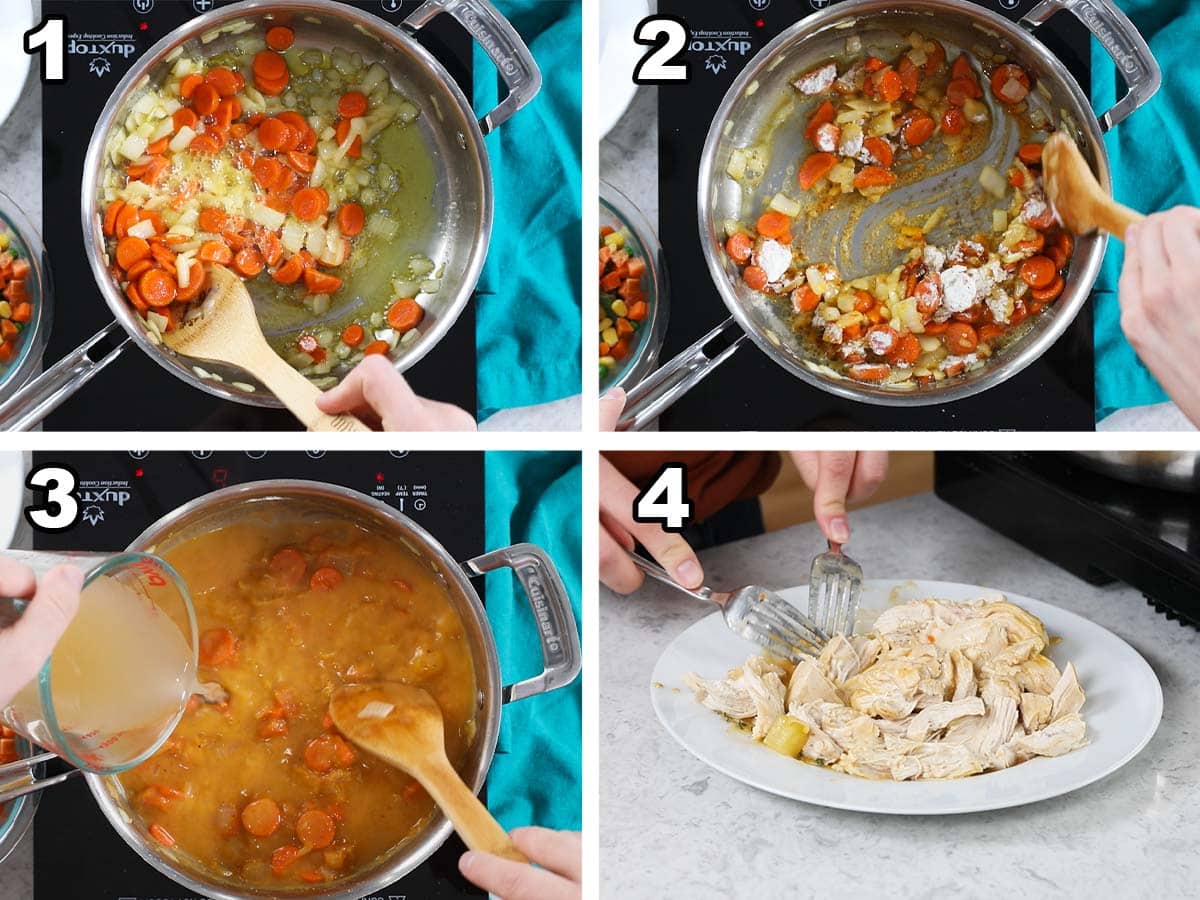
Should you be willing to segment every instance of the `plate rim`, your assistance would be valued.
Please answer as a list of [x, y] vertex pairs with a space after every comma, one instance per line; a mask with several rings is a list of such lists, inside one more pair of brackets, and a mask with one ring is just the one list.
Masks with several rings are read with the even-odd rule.
[[[1023, 806], [1063, 796], [1103, 780], [1122, 768], [1145, 749], [1160, 728], [1163, 711], [1163, 693], [1160, 678], [1142, 654], [1126, 640], [1102, 625], [1066, 608], [1041, 600], [998, 588], [929, 579], [866, 579], [864, 586], [890, 585], [890, 590], [910, 584], [984, 593], [1000, 593], [1020, 607], [1026, 601], [1052, 608], [1058, 613], [1099, 629], [1124, 646], [1144, 668], [1154, 689], [1153, 725], [1119, 758], [1067, 787], [1035, 791], [1036, 796], [1009, 793], [996, 800], [959, 802], [935, 808], [899, 809], [846, 800], [794, 796], [762, 781], [736, 773], [686, 742], [670, 722], [660, 701], [665, 685], [657, 677], [664, 658], [693, 630], [721, 617], [720, 611], [715, 611], [690, 624], [663, 648], [653, 666], [649, 681], [651, 705], [661, 726], [680, 747], [712, 769], [741, 784], [786, 800], [815, 806], [869, 814], [906, 816], [955, 815], [986, 812]], [[933, 782], [940, 785], [968, 781], [979, 776], [963, 779], [950, 779]], [[807, 584], [778, 589], [782, 592], [806, 590]], [[877, 782], [884, 784], [898, 784], [910, 782]], [[912, 782], [917, 785], [931, 782]]]

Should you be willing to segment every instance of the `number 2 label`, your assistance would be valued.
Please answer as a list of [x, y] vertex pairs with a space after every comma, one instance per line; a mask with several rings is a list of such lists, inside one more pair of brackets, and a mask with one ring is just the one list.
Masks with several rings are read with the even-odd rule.
[[31, 471], [24, 484], [34, 493], [35, 502], [25, 508], [23, 512], [26, 519], [36, 530], [53, 533], [67, 530], [75, 525], [79, 517], [79, 504], [76, 492], [78, 481], [76, 474], [66, 466], [50, 464]]
[[637, 84], [688, 83], [691, 75], [690, 63], [682, 58], [688, 39], [688, 32], [685, 20], [676, 17], [662, 15], [648, 17], [639, 22], [633, 35], [636, 43], [653, 47], [636, 65], [632, 80]]
[[679, 463], [667, 463], [661, 468], [650, 485], [634, 499], [633, 517], [636, 522], [659, 524], [666, 532], [679, 533], [686, 528], [694, 514], [694, 503], [687, 497], [687, 476], [686, 467]]

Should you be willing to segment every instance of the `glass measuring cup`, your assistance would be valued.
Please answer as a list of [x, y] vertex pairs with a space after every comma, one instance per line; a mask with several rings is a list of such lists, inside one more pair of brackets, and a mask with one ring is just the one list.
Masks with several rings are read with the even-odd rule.
[[[196, 685], [198, 642], [196, 618], [188, 590], [182, 578], [164, 560], [146, 553], [122, 553], [111, 557], [12, 552], [8, 555], [41, 573], [58, 564], [71, 563], [87, 569], [78, 612], [40, 671], [0, 712], [1, 722], [81, 769], [101, 774], [114, 774], [142, 763], [160, 747], [178, 722]], [[0, 602], [0, 625], [15, 620], [28, 604], [28, 600], [10, 599]]]

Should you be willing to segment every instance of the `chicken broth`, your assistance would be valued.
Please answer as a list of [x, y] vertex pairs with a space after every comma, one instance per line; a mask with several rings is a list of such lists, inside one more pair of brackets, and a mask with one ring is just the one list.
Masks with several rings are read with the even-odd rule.
[[154, 839], [191, 857], [200, 868], [237, 882], [286, 889], [335, 880], [356, 871], [419, 832], [435, 810], [431, 799], [411, 777], [354, 748], [339, 735], [326, 713], [332, 691], [345, 684], [387, 679], [420, 686], [438, 702], [444, 718], [447, 756], [461, 770], [474, 739], [477, 692], [472, 657], [462, 622], [438, 576], [422, 558], [402, 544], [348, 521], [293, 516], [260, 515], [183, 540], [161, 552], [190, 585], [201, 632], [200, 681], [218, 681], [229, 693], [229, 702], [209, 706], [195, 698], [169, 741], [149, 761], [119, 776], [132, 805]]

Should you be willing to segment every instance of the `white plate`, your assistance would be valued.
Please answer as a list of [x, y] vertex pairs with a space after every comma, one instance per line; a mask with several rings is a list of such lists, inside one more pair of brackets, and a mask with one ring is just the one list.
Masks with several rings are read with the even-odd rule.
[[606, 135], [617, 124], [632, 101], [638, 86], [632, 80], [633, 70], [637, 62], [650, 48], [636, 43], [633, 39], [636, 24], [651, 13], [649, 0], [603, 0], [600, 11], [600, 45], [599, 70], [602, 76], [600, 80], [599, 119], [601, 136]]
[[[1063, 639], [1048, 652], [1060, 667], [1074, 661], [1087, 698], [1082, 711], [1091, 744], [1058, 758], [1037, 758], [1004, 770], [948, 781], [887, 782], [864, 779], [793, 760], [771, 751], [695, 701], [692, 692], [683, 685], [683, 676], [692, 670], [706, 677], [718, 677], [726, 670], [740, 665], [756, 648], [730, 632], [718, 612], [692, 625], [666, 648], [652, 673], [651, 698], [657, 716], [673, 737], [695, 756], [732, 778], [777, 795], [828, 807], [885, 814], [946, 814], [985, 811], [1021, 805], [1061, 795], [1103, 778], [1131, 760], [1153, 736], [1162, 715], [1162, 691], [1156, 675], [1142, 657], [1119, 637], [1082, 617], [1046, 603], [1009, 593], [1007, 598], [1042, 619], [1049, 634]], [[930, 597], [952, 600], [977, 600], [989, 589], [943, 582], [866, 581], [861, 609], [876, 612], [888, 605], [889, 594], [897, 588], [897, 602]], [[807, 609], [807, 586], [779, 592], [797, 607]]]
[[19, 100], [32, 60], [31, 56], [23, 52], [23, 34], [34, 26], [31, 0], [8, 0], [0, 20], [0, 48], [4, 48], [4, 52], [0, 53], [0, 125], [5, 121]]
[[10, 548], [17, 529], [21, 521], [24, 496], [25, 463], [21, 451], [0, 451], [0, 548]]

